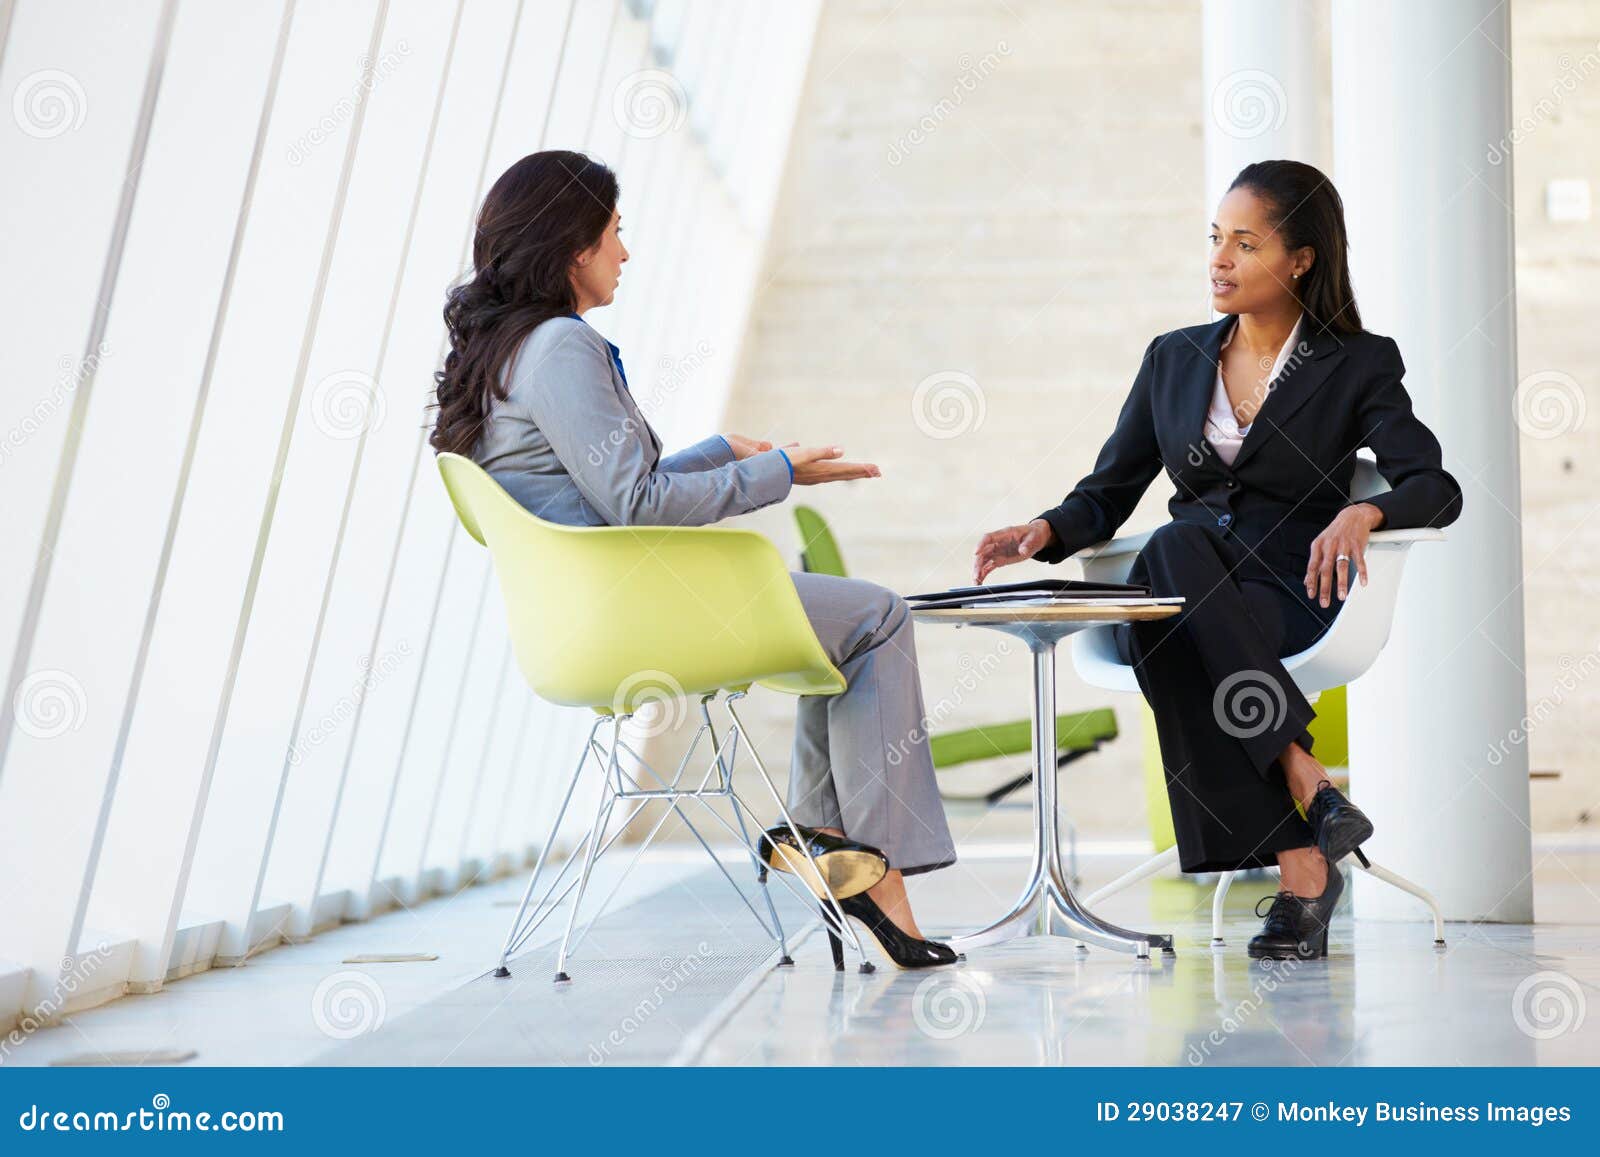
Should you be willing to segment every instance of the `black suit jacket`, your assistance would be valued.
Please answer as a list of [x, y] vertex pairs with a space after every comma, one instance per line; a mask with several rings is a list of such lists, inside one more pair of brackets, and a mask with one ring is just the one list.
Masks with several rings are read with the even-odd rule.
[[1405, 366], [1393, 339], [1370, 333], [1340, 334], [1303, 327], [1301, 338], [1254, 418], [1231, 466], [1223, 462], [1204, 435], [1221, 344], [1238, 318], [1231, 314], [1215, 322], [1162, 333], [1150, 343], [1113, 431], [1091, 471], [1057, 506], [1039, 515], [1053, 526], [1058, 542], [1032, 557], [1055, 564], [1092, 544], [1112, 538], [1134, 510], [1156, 474], [1164, 469], [1176, 488], [1168, 507], [1173, 519], [1206, 523], [1237, 538], [1274, 569], [1299, 579], [1306, 569], [1313, 540], [1347, 504], [1357, 448], [1369, 447], [1392, 490], [1367, 500], [1384, 512], [1381, 529], [1447, 526], [1460, 515], [1463, 494], [1455, 478], [1443, 468], [1439, 440], [1416, 415], [1402, 381]]

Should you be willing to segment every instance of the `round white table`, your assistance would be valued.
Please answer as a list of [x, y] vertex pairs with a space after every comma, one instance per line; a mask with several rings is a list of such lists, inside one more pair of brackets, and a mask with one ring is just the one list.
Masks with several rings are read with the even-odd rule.
[[1074, 896], [1061, 862], [1058, 827], [1056, 748], [1055, 651], [1059, 640], [1088, 627], [1168, 618], [1181, 612], [1179, 604], [1122, 604], [1106, 602], [1092, 604], [995, 606], [912, 609], [917, 622], [996, 629], [1024, 641], [1033, 656], [1032, 742], [1034, 799], [1034, 843], [1030, 873], [1017, 901], [1007, 913], [984, 928], [948, 939], [959, 952], [1026, 936], [1053, 936], [1096, 944], [1147, 959], [1153, 946], [1170, 955], [1174, 953], [1171, 933], [1142, 933], [1120, 928], [1091, 915]]

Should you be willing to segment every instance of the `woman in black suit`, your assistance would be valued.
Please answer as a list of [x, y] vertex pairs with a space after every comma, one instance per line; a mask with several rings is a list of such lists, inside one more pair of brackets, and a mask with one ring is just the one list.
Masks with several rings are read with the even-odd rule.
[[[1325, 956], [1329, 920], [1344, 884], [1335, 864], [1372, 834], [1372, 824], [1327, 779], [1306, 728], [1316, 714], [1279, 661], [1310, 646], [1334, 621], [1353, 581], [1366, 582], [1365, 546], [1374, 529], [1447, 526], [1461, 514], [1462, 489], [1442, 464], [1440, 444], [1412, 410], [1395, 341], [1363, 330], [1348, 272], [1342, 202], [1322, 172], [1295, 161], [1267, 161], [1249, 165], [1234, 179], [1211, 224], [1209, 271], [1212, 303], [1222, 320], [1167, 332], [1150, 342], [1116, 425], [1090, 473], [1055, 507], [1030, 522], [986, 534], [976, 549], [974, 578], [981, 583], [995, 568], [1031, 558], [1053, 563], [1115, 535], [1163, 467], [1175, 485], [1170, 522], [1156, 530], [1135, 560], [1129, 580], [1187, 600], [1181, 614], [1160, 622], [1118, 625], [1118, 646], [1155, 713], [1182, 871], [1197, 873], [1278, 864], [1282, 883], [1251, 956]], [[1392, 490], [1359, 503], [1348, 499], [1356, 451], [1369, 446]]]

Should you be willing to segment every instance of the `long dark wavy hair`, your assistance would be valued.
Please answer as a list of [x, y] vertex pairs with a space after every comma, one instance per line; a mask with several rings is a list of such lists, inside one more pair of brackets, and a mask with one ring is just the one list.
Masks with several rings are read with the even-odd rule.
[[1302, 309], [1319, 330], [1350, 334], [1363, 332], [1348, 266], [1348, 241], [1342, 201], [1332, 182], [1316, 167], [1292, 160], [1267, 160], [1245, 166], [1234, 179], [1228, 190], [1244, 187], [1266, 202], [1269, 223], [1289, 251], [1308, 245], [1316, 254], [1311, 269], [1297, 282], [1296, 294]]
[[577, 152], [552, 150], [524, 156], [503, 173], [488, 193], [476, 219], [472, 275], [449, 290], [443, 313], [451, 347], [441, 370], [435, 372], [437, 417], [429, 441], [435, 451], [470, 455], [493, 401], [505, 399], [500, 373], [528, 333], [545, 320], [574, 311], [577, 303], [569, 272], [576, 255], [598, 243], [609, 224], [620, 194], [617, 176], [603, 164]]

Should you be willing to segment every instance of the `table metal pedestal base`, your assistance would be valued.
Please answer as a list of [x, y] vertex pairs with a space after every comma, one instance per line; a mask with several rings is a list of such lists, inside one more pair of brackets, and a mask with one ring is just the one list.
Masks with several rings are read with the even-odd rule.
[[1171, 955], [1174, 951], [1172, 934], [1134, 932], [1108, 923], [1089, 913], [1074, 896], [1061, 862], [1058, 837], [1057, 782], [1054, 755], [1056, 749], [1055, 642], [1079, 627], [1074, 624], [1029, 622], [982, 623], [1020, 638], [1028, 644], [1034, 660], [1033, 754], [1034, 758], [1034, 846], [1029, 879], [1009, 913], [979, 931], [952, 936], [947, 940], [958, 952], [1028, 936], [1051, 936], [1095, 944], [1148, 959], [1152, 947]]

